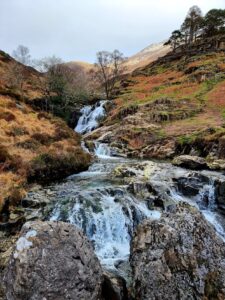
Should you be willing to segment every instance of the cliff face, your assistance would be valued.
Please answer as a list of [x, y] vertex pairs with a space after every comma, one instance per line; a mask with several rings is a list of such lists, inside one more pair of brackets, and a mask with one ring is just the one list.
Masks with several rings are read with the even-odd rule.
[[[212, 50], [206, 53], [197, 50], [189, 55], [185, 54], [170, 53], [145, 67], [137, 70], [125, 78], [118, 84], [117, 97], [114, 102], [114, 106], [111, 110], [101, 129], [94, 132], [92, 136], [106, 142], [131, 156], [166, 158], [171, 158], [179, 154], [193, 154], [208, 157], [224, 158], [223, 143], [225, 134], [224, 123], [225, 101], [225, 52]], [[105, 138], [103, 132], [109, 131]], [[90, 134], [86, 139], [91, 139]]]

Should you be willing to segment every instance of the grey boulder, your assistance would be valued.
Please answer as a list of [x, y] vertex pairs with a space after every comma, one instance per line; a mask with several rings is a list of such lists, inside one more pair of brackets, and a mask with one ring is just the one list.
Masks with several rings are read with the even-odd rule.
[[94, 253], [92, 246], [82, 232], [73, 225], [61, 222], [45, 222], [38, 221], [34, 222], [27, 222], [22, 229], [9, 262], [4, 278], [5, 287], [7, 300], [62, 300], [66, 299], [81, 300], [93, 300], [100, 299], [103, 276], [100, 264]]
[[178, 206], [174, 213], [164, 213], [160, 220], [151, 221], [147, 220], [141, 225], [138, 228], [133, 239], [130, 259], [131, 263], [133, 279], [132, 287], [135, 300], [142, 300], [153, 299], [168, 300], [187, 299], [191, 300], [210, 299], [225, 299], [225, 244], [221, 238], [217, 236], [214, 229], [195, 208], [185, 204]]

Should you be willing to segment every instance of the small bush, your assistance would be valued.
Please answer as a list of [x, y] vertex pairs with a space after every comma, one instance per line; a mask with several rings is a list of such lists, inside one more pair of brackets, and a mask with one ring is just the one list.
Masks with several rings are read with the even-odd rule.
[[10, 190], [10, 192], [9, 201], [10, 205], [15, 206], [17, 206], [24, 197], [25, 197], [26, 193], [24, 189], [18, 186], [14, 187]]
[[37, 142], [38, 142], [43, 145], [49, 145], [53, 140], [52, 136], [48, 134], [44, 133], [36, 133], [32, 135], [31, 138]]
[[41, 146], [40, 142], [39, 142], [36, 140], [32, 138], [30, 139], [28, 139], [22, 142], [17, 143], [16, 146], [20, 148], [31, 150], [36, 150]]
[[5, 112], [0, 112], [0, 119], [2, 119], [8, 122], [10, 122], [16, 120], [16, 119], [15, 115], [10, 112], [4, 111]]
[[10, 159], [5, 162], [4, 167], [4, 171], [7, 171], [16, 172], [20, 169], [24, 168], [23, 162], [22, 158], [18, 155], [13, 155], [15, 156], [10, 156]]
[[11, 157], [9, 153], [8, 152], [6, 147], [2, 145], [0, 145], [0, 163], [4, 163], [8, 160], [12, 158]]
[[52, 118], [51, 115], [46, 112], [41, 112], [39, 113], [38, 113], [37, 117], [39, 120], [44, 119], [50, 120]]
[[28, 174], [28, 182], [33, 182], [46, 183], [52, 181], [58, 180], [70, 175], [87, 169], [89, 165], [92, 157], [88, 154], [83, 152], [82, 148], [75, 149], [74, 147], [74, 151], [69, 153], [68, 152], [59, 154], [53, 153], [44, 153], [38, 156], [32, 160], [29, 166], [27, 174]]
[[67, 128], [61, 128], [57, 126], [56, 131], [55, 129], [54, 140], [56, 141], [60, 141], [64, 139], [70, 139], [70, 138], [74, 139], [76, 136], [75, 132], [71, 129]]
[[15, 137], [17, 136], [21, 136], [29, 134], [29, 133], [26, 128], [23, 127], [13, 126], [8, 133], [9, 136], [13, 136]]

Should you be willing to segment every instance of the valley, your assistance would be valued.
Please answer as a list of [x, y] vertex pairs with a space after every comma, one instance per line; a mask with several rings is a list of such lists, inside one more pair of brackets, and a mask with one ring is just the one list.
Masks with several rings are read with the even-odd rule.
[[148, 47], [127, 59], [119, 50], [97, 52], [95, 64], [73, 60], [66, 62], [54, 55], [37, 60], [31, 58], [28, 48], [20, 45], [14, 52], [14, 58], [0, 50], [0, 300], [7, 300], [90, 300], [187, 300], [225, 300], [225, 10], [213, 8], [204, 15], [198, 6], [192, 6], [179, 30], [174, 30], [168, 40]]

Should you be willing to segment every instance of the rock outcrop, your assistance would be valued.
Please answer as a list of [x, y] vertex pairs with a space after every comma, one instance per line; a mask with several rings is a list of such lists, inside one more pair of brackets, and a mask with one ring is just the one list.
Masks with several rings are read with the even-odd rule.
[[182, 155], [177, 157], [173, 160], [173, 164], [177, 166], [186, 168], [190, 169], [197, 170], [207, 169], [208, 167], [206, 162], [205, 159], [197, 156], [186, 155]]
[[175, 211], [168, 214], [164, 214], [159, 221], [146, 221], [139, 226], [133, 239], [130, 259], [133, 273], [133, 287], [134, 299], [175, 299], [225, 299], [225, 246], [223, 240], [216, 236], [213, 227], [209, 225], [198, 211], [187, 204], [180, 204]]
[[101, 294], [101, 288], [103, 280], [103, 276], [100, 264], [89, 242], [79, 229], [69, 224], [61, 222], [38, 222], [27, 222], [23, 227], [14, 249], [8, 266], [5, 274], [4, 281], [6, 289], [6, 299], [11, 300], [30, 299], [28, 300], [52, 299], [56, 300], [65, 299], [90, 300], [99, 299]]

